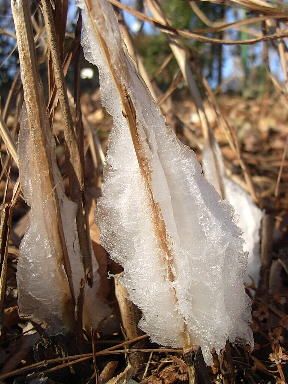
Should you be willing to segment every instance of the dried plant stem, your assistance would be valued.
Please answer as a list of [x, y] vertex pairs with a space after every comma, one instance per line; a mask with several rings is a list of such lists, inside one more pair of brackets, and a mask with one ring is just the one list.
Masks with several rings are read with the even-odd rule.
[[[12, 129], [8, 130], [8, 129], [5, 124], [4, 123], [4, 128], [6, 127], [6, 132], [7, 130], [12, 141], [11, 142], [12, 146], [14, 146], [16, 151], [17, 149], [14, 140], [15, 135], [18, 127], [19, 115], [20, 115], [21, 109], [23, 102], [23, 96], [22, 92], [18, 94], [16, 99], [15, 118]], [[8, 151], [9, 156], [6, 157], [1, 169], [0, 176], [0, 180], [1, 180], [3, 176], [7, 171], [9, 164], [10, 166], [11, 156], [9, 150]], [[6, 122], [6, 119], [7, 115], [4, 111], [8, 111], [10, 102], [9, 103], [8, 98], [7, 98], [3, 112], [2, 117], [2, 121]], [[15, 163], [18, 167], [18, 153], [17, 155], [17, 162]], [[20, 78], [20, 70], [19, 72], [18, 81]], [[12, 88], [13, 87], [15, 83], [13, 82]], [[1, 114], [0, 116], [0, 121], [1, 119]], [[14, 163], [15, 161], [16, 159], [14, 159]], [[11, 94], [13, 93], [12, 91]], [[1, 121], [0, 124], [1, 126]], [[3, 127], [3, 122], [2, 125]]]
[[193, 11], [196, 15], [204, 24], [213, 29], [216, 29], [218, 32], [218, 29], [226, 25], [227, 24], [221, 21], [212, 22], [198, 6], [196, 1], [194, 0], [188, 0], [189, 3]]
[[247, 185], [247, 188], [251, 196], [255, 203], [258, 203], [259, 201], [253, 182], [249, 169], [247, 167], [242, 155], [238, 139], [233, 128], [226, 119], [221, 112], [217, 103], [214, 95], [206, 79], [203, 79], [203, 84], [205, 88], [210, 101], [213, 107], [218, 120], [220, 126], [227, 135], [228, 141], [231, 147], [234, 151], [238, 159], [240, 166], [242, 170], [245, 181]]
[[109, 361], [105, 366], [99, 376], [99, 382], [100, 384], [104, 384], [108, 382], [112, 378], [115, 371], [118, 365], [118, 361], [112, 360], [113, 361]]
[[[245, 26], [253, 24], [262, 22], [269, 19], [274, 20], [275, 18], [271, 16], [258, 16], [246, 18], [239, 20], [231, 22], [218, 21], [212, 22], [202, 11], [198, 6], [196, 0], [188, 0], [191, 7], [196, 16], [206, 25], [209, 27], [207, 28], [198, 28], [193, 30], [193, 32], [204, 33], [219, 32], [231, 29], [240, 30], [244, 31], [248, 33], [252, 36], [260, 37], [261, 35], [254, 30], [245, 28]], [[283, 18], [279, 14], [276, 18]]]
[[[93, 358], [92, 352], [87, 354], [82, 354], [70, 356], [60, 357], [46, 360], [35, 363], [28, 366], [19, 368], [10, 372], [4, 373], [0, 375], [0, 380], [3, 380], [7, 378], [16, 376], [24, 374], [32, 370], [40, 369], [40, 368], [49, 366], [49, 365], [67, 361], [71, 364], [75, 361], [76, 363], [81, 362], [78, 360], [84, 361]], [[117, 353], [116, 351], [121, 347], [125, 347], [141, 340], [148, 338], [148, 335], [144, 335], [136, 338], [132, 340], [127, 340], [121, 343], [114, 346], [98, 352], [96, 352], [95, 356]], [[172, 350], [163, 349], [163, 353], [164, 352], [168, 351], [172, 352]], [[121, 350], [121, 353], [126, 352], [126, 350]], [[160, 352], [162, 351], [161, 348]], [[157, 350], [152, 350], [155, 351]]]
[[[133, 42], [132, 38], [123, 18], [120, 12], [118, 12], [118, 17], [119, 25], [121, 33], [129, 54], [134, 61], [140, 74], [151, 94], [153, 98], [158, 104], [158, 105], [164, 114], [167, 113], [170, 108], [170, 105], [167, 100], [171, 94], [167, 92], [165, 95], [162, 95], [162, 92], [157, 85], [155, 81], [153, 85], [147, 72], [142, 59], [135, 48]], [[168, 60], [165, 60], [163, 64], [157, 71], [158, 75], [169, 62], [173, 56], [171, 53], [171, 57], [168, 56]], [[174, 87], [171, 93], [176, 89]], [[176, 83], [173, 80], [173, 85]], [[176, 88], [178, 84], [177, 81]]]
[[90, 285], [92, 284], [92, 259], [89, 235], [89, 231], [87, 229], [87, 216], [85, 208], [84, 185], [84, 163], [80, 153], [69, 104], [61, 61], [59, 46], [57, 39], [50, 0], [41, 0], [41, 2], [48, 40], [52, 62], [56, 88], [58, 93], [58, 97], [63, 116], [64, 124], [64, 134], [69, 154], [69, 158], [73, 171], [70, 175], [71, 194], [72, 199], [78, 204], [77, 219], [77, 225], [80, 247], [82, 252], [85, 275]]
[[261, 273], [261, 277], [259, 285], [259, 291], [264, 291], [264, 292], [268, 289], [269, 285], [269, 277], [270, 269], [272, 261], [272, 254], [273, 238], [275, 223], [274, 215], [266, 213], [268, 214], [265, 214], [262, 222], [261, 239], [261, 262], [262, 268]]
[[284, 165], [285, 159], [286, 161], [288, 146], [288, 136], [285, 141], [285, 143], [282, 156], [281, 162], [278, 174], [275, 189], [274, 191], [274, 195], [277, 199], [279, 196], [279, 192], [280, 188], [281, 178], [283, 173]]
[[[225, 193], [224, 186], [215, 150], [215, 138], [210, 125], [202, 98], [194, 77], [186, 50], [179, 40], [176, 42], [170, 39], [169, 44], [181, 71], [195, 104], [201, 125], [205, 143], [211, 150], [211, 152], [215, 166], [218, 187], [217, 190], [221, 193], [221, 197], [225, 199]], [[146, 2], [155, 19], [159, 20], [164, 26], [171, 26], [170, 22], [165, 16], [159, 4], [156, 0], [146, 0]]]
[[13, 211], [19, 195], [20, 190], [19, 183], [18, 179], [15, 184], [11, 201], [7, 204], [0, 207], [0, 331], [3, 323], [3, 317], [5, 296], [6, 292], [7, 280], [7, 267], [8, 257], [9, 239], [11, 228], [11, 223]]
[[3, 113], [2, 117], [5, 122], [7, 117], [10, 105], [11, 105], [12, 97], [14, 93], [16, 88], [17, 88], [17, 83], [18, 85], [20, 75], [19, 70], [13, 80], [13, 82], [10, 89], [9, 88], [9, 92], [7, 96], [3, 111]]
[[189, 383], [190, 384], [196, 384], [196, 371], [194, 365], [187, 364], [188, 373]]
[[126, 288], [122, 285], [121, 280], [121, 273], [115, 276], [115, 293], [118, 303], [121, 315], [124, 331], [126, 336], [128, 340], [134, 339], [140, 335], [140, 332], [137, 326], [141, 316], [138, 308], [129, 300], [128, 295]]
[[[121, 274], [115, 276], [115, 292], [119, 307], [121, 315], [122, 323], [125, 335], [128, 340], [132, 340], [138, 337], [141, 333], [137, 326], [141, 316], [140, 310], [129, 300], [128, 293], [126, 289], [121, 282]], [[129, 370], [130, 377], [136, 374], [139, 369], [141, 365], [142, 359], [142, 353], [136, 352], [129, 356], [129, 362], [131, 366]], [[134, 346], [140, 348], [143, 342], [139, 342]]]
[[[178, 302], [177, 293], [172, 284], [175, 280], [174, 256], [169, 247], [169, 238], [159, 205], [154, 198], [152, 187], [151, 175], [139, 136], [137, 120], [137, 114], [132, 100], [128, 91], [117, 74], [114, 67], [107, 44], [96, 24], [93, 20], [96, 11], [88, 0], [85, 0], [91, 22], [95, 36], [99, 42], [100, 46], [103, 51], [106, 61], [120, 98], [123, 110], [123, 114], [127, 120], [140, 171], [149, 202], [151, 219], [152, 221], [155, 234], [162, 256], [162, 262], [166, 269], [166, 278], [171, 284], [171, 290], [176, 304]], [[183, 320], [183, 330], [182, 334], [183, 340], [183, 347], [185, 351], [191, 351], [194, 349], [184, 319]], [[127, 70], [124, 64], [122, 64], [122, 69], [124, 75]], [[104, 15], [98, 14], [97, 17], [104, 17]], [[121, 64], [120, 61], [118, 64], [118, 71]]]
[[[104, 152], [103, 151], [100, 140], [97, 133], [95, 129], [92, 128], [90, 123], [84, 113], [82, 113], [82, 117], [84, 128], [86, 129], [90, 148], [92, 156], [93, 161], [96, 169], [96, 167], [100, 165], [103, 169], [103, 167], [106, 161]], [[70, 103], [71, 109], [75, 108], [75, 102], [73, 97], [70, 91], [67, 88], [67, 92]], [[97, 162], [98, 159], [100, 164], [98, 165], [98, 160]]]
[[41, 4], [43, 9], [43, 13], [51, 56], [53, 64], [55, 83], [57, 89], [59, 101], [63, 115], [64, 123], [64, 130], [65, 138], [69, 151], [70, 159], [73, 165], [80, 187], [83, 182], [83, 177], [78, 146], [77, 144], [76, 135], [74, 130], [72, 117], [68, 101], [68, 97], [65, 88], [64, 77], [60, 57], [56, 34], [50, 1], [41, 0]]
[[[228, 45], [252, 45], [258, 43], [262, 41], [269, 41], [273, 40], [282, 39], [288, 36], [287, 32], [273, 34], [245, 40], [230, 40], [214, 38], [211, 38], [204, 35], [186, 30], [176, 29], [171, 26], [168, 26], [143, 13], [136, 10], [128, 5], [124, 4], [117, 0], [109, 0], [111, 4], [132, 14], [139, 19], [148, 22], [152, 24], [163, 32], [177, 39], [181, 37], [198, 41], [205, 43], [219, 44]], [[287, 14], [276, 14], [275, 17], [282, 18], [287, 18]]]
[[0, 330], [2, 327], [3, 319], [4, 303], [6, 290], [7, 272], [8, 248], [9, 236], [11, 224], [11, 207], [8, 203], [0, 208]]
[[177, 88], [179, 84], [180, 83], [181, 83], [183, 78], [181, 73], [180, 70], [177, 70], [173, 77], [172, 81], [165, 93], [159, 97], [157, 103], [159, 107], [163, 110], [163, 105], [169, 98]]
[[134, 47], [132, 39], [128, 29], [125, 24], [124, 20], [121, 14], [119, 12], [118, 17], [119, 25], [122, 36], [125, 43], [127, 47], [129, 54], [133, 59], [141, 76], [145, 82], [151, 94], [155, 101], [157, 100], [157, 96], [155, 92], [152, 84], [150, 80], [147, 72], [144, 66], [143, 62], [141, 58], [136, 51]]
[[2, 138], [5, 144], [10, 155], [11, 155], [17, 166], [19, 165], [17, 150], [13, 139], [1, 115], [0, 116], [0, 135]]
[[[65, 305], [67, 313], [71, 314], [71, 304], [75, 302], [75, 298], [72, 280], [72, 273], [64, 236], [58, 198], [56, 191], [53, 170], [51, 154], [51, 143], [49, 140], [49, 134], [45, 131], [49, 123], [46, 113], [40, 81], [39, 75], [37, 71], [36, 56], [32, 30], [30, 9], [25, 0], [12, 0], [12, 9], [16, 32], [21, 70], [21, 76], [27, 112], [28, 122], [31, 137], [31, 141], [34, 149], [35, 162], [40, 172], [40, 182], [44, 200], [49, 202], [49, 213], [54, 224], [50, 229], [49, 234], [55, 249], [59, 266], [59, 273], [63, 275], [62, 281], [65, 298]], [[64, 267], [65, 273], [64, 272], [62, 266]]]
[[[221, 175], [220, 166], [216, 150], [216, 140], [210, 125], [206, 110], [201, 94], [194, 77], [187, 52], [180, 40], [176, 42], [170, 39], [169, 44], [172, 51], [181, 71], [195, 104], [201, 125], [205, 143], [205, 146], [210, 149], [214, 165], [217, 185], [217, 189], [224, 200], [225, 198], [225, 192], [223, 176]], [[151, 12], [155, 19], [160, 21], [164, 26], [172, 26], [162, 10], [160, 5], [157, 0], [145, 0]], [[194, 363], [190, 361], [191, 364], [187, 364], [189, 376], [189, 383], [196, 383], [196, 375]], [[233, 368], [233, 364], [229, 365]], [[189, 347], [189, 340], [187, 344]]]
[[283, 16], [287, 16], [288, 10], [286, 5], [284, 4], [280, 4], [280, 2], [275, 2], [275, 3], [262, 0], [228, 0], [227, 3], [230, 3], [240, 5], [246, 8], [255, 12], [256, 11], [260, 12], [266, 15], [277, 15], [282, 14]]

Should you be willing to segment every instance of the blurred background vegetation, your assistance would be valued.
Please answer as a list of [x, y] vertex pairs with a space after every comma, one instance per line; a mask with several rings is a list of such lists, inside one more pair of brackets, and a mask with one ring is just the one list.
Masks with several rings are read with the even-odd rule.
[[[279, 70], [279, 58], [274, 53], [277, 43], [264, 44], [227, 46], [222, 44], [202, 43], [186, 39], [184, 42], [186, 47], [190, 52], [190, 60], [208, 81], [213, 89], [221, 88], [224, 92], [232, 92], [244, 96], [253, 97], [262, 94], [270, 86], [268, 69], [282, 81], [283, 79]], [[153, 80], [159, 68], [170, 54], [170, 50], [167, 37], [150, 24], [146, 22], [141, 22], [129, 13], [124, 12], [124, 18], [133, 36], [138, 52], [143, 59], [144, 64], [149, 75]], [[17, 68], [17, 51], [11, 12], [9, 0], [0, 0], [0, 90], [2, 101], [7, 93], [16, 74]], [[188, 1], [180, 0], [162, 0], [160, 2], [173, 27], [188, 30], [207, 29], [207, 25], [196, 15]], [[197, 6], [211, 25], [221, 22], [229, 23], [246, 17], [253, 16], [253, 12], [239, 8], [232, 7], [224, 3], [220, 4], [200, 1]], [[157, 78], [158, 87], [163, 90], [167, 89], [178, 67], [175, 58], [171, 58], [170, 62]], [[244, 27], [242, 30], [228, 30], [206, 35], [218, 38], [243, 39], [248, 38]], [[68, 30], [73, 31], [77, 19], [75, 3], [70, 0], [68, 16]], [[144, 9], [143, 0], [124, 0], [123, 3], [132, 6], [140, 11]], [[256, 36], [261, 31], [258, 23], [258, 27], [252, 28]], [[68, 46], [72, 40], [68, 33], [66, 37]]]

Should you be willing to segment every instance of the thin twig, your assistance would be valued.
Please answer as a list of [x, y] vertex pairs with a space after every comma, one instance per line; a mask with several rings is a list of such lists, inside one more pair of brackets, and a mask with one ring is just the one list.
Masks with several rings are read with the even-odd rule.
[[171, 26], [165, 25], [151, 17], [144, 14], [138, 11], [131, 7], [121, 3], [117, 0], [109, 0], [111, 4], [130, 13], [134, 16], [141, 20], [148, 22], [152, 24], [163, 32], [175, 38], [181, 37], [198, 41], [206, 43], [218, 44], [229, 45], [252, 45], [264, 41], [268, 41], [275, 40], [283, 38], [288, 37], [288, 32], [281, 33], [277, 33], [256, 38], [244, 40], [228, 40], [224, 39], [212, 38], [205, 36], [186, 30], [176, 29]]
[[[87, 354], [82, 354], [62, 357], [45, 360], [30, 365], [25, 367], [19, 368], [10, 372], [5, 373], [0, 375], [0, 380], [3, 380], [7, 378], [21, 375], [33, 370], [50, 365], [56, 363], [64, 362], [68, 360], [77, 360], [85, 358], [88, 360], [94, 357], [92, 353]], [[134, 343], [138, 341], [143, 340], [149, 336], [147, 335], [142, 335], [132, 340], [128, 340], [99, 352], [96, 352], [96, 356], [100, 354], [100, 352], [105, 355], [109, 352], [116, 350], [116, 351], [120, 348]]]

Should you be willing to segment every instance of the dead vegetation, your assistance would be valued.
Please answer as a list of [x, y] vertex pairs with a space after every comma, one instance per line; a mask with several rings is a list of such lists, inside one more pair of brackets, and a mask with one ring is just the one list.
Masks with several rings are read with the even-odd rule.
[[[202, 14], [197, 2], [189, 1], [194, 13], [208, 26], [194, 31], [175, 29], [156, 0], [147, 0], [145, 5], [149, 12], [141, 12], [116, 0], [111, 0], [119, 17], [125, 42], [138, 70], [166, 118], [181, 140], [195, 151], [201, 162], [203, 148], [208, 145], [214, 152], [215, 138], [221, 149], [227, 175], [249, 193], [255, 204], [265, 212], [261, 232], [261, 270], [259, 287], [252, 281], [247, 287], [247, 292], [253, 301], [252, 311], [255, 346], [251, 353], [247, 348], [228, 344], [220, 356], [215, 353], [213, 368], [207, 368], [199, 351], [193, 351], [184, 356], [182, 349], [164, 348], [149, 342], [149, 338], [137, 328], [138, 311], [127, 298], [127, 293], [116, 278], [107, 279], [107, 274], [121, 274], [122, 268], [112, 260], [100, 244], [98, 228], [94, 221], [94, 213], [101, 190], [108, 137], [112, 124], [111, 118], [102, 107], [98, 88], [90, 93], [81, 88], [80, 70], [84, 63], [80, 39], [82, 18], [79, 14], [73, 36], [69, 35], [70, 43], [66, 44], [65, 33], [68, 5], [66, 0], [52, 2], [44, 0], [38, 1], [32, 14], [24, 1], [12, 0], [22, 78], [17, 74], [5, 99], [0, 115], [1, 153], [0, 197], [2, 201], [0, 219], [1, 262], [0, 273], [0, 310], [1, 322], [0, 381], [10, 383], [111, 383], [134, 382], [163, 384], [192, 382], [188, 370], [193, 367], [195, 383], [286, 383], [288, 375], [286, 362], [288, 358], [287, 347], [288, 308], [287, 299], [288, 248], [287, 237], [287, 188], [288, 184], [287, 161], [287, 49], [286, 44], [288, 11], [284, 3], [259, 1], [225, 1], [225, 7], [240, 6], [253, 13], [243, 20], [231, 23], [222, 20], [212, 23]], [[56, 246], [57, 261], [62, 278], [65, 313], [69, 336], [50, 336], [39, 319], [19, 317], [18, 308], [16, 274], [20, 243], [29, 225], [29, 208], [23, 199], [23, 189], [19, 180], [19, 158], [17, 146], [23, 99], [26, 101], [27, 116], [31, 132], [31, 148], [36, 148], [39, 188], [43, 196], [53, 196], [48, 208], [53, 231], [48, 234]], [[260, 97], [245, 98], [238, 95], [221, 94], [221, 89], [212, 90], [195, 65], [191, 52], [185, 43], [186, 38], [206, 44], [275, 44], [285, 79], [282, 83], [269, 71], [270, 84]], [[154, 78], [150, 79], [127, 26], [121, 17], [121, 10], [126, 10], [141, 20], [152, 24], [167, 36], [172, 53], [163, 64]], [[60, 170], [66, 194], [77, 207], [76, 214], [77, 231], [84, 273], [78, 295], [76, 295], [64, 232], [53, 167], [54, 157]], [[110, 310], [99, 323], [97, 331], [84, 324], [84, 285], [91, 285], [93, 281], [92, 255], [90, 241], [99, 266], [99, 297], [110, 305]], [[173, 56], [179, 67], [169, 87], [164, 91], [157, 85], [157, 76], [162, 75]], [[245, 26], [248, 37], [243, 41], [218, 38], [219, 32], [231, 29], [241, 30]], [[133, 111], [128, 99], [123, 101], [123, 111], [133, 119]], [[256, 31], [248, 26], [260, 24], [263, 31]], [[218, 174], [219, 191], [224, 193], [220, 174]], [[56, 145], [51, 147], [52, 132]], [[72, 78], [68, 84], [67, 77], [70, 71]], [[131, 130], [138, 124], [131, 121]]]

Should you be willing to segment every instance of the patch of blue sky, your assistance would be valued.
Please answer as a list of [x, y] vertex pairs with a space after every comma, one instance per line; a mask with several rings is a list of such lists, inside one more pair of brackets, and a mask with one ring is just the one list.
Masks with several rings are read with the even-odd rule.
[[[147, 34], [154, 34], [159, 33], [157, 30], [151, 23], [147, 22], [143, 22], [141, 21], [134, 16], [128, 12], [124, 11], [123, 14], [124, 19], [129, 28], [133, 33], [137, 33], [140, 29], [143, 23], [143, 32]], [[129, 6], [135, 6], [135, 1], [133, 0], [123, 0], [122, 3]]]
[[[235, 76], [238, 68], [236, 68], [236, 62], [235, 58], [239, 55], [237, 47], [232, 45], [223, 45], [223, 78], [226, 79]], [[268, 43], [259, 42], [259, 43], [247, 46], [248, 48], [247, 57], [248, 55], [248, 62], [249, 68], [254, 68], [263, 64], [263, 54], [264, 44]], [[273, 47], [269, 43], [269, 63], [270, 69], [272, 73], [279, 81], [283, 81], [284, 77], [281, 68], [278, 54]], [[230, 23], [247, 17], [244, 10], [240, 9], [229, 9], [226, 13], [226, 21]], [[225, 37], [228, 39], [239, 39], [239, 32], [235, 30], [230, 30], [225, 33]]]
[[[142, 25], [142, 22], [134, 16], [128, 12], [127, 11], [123, 11], [123, 16], [125, 21], [131, 32], [136, 33], [139, 31]], [[76, 22], [76, 16], [78, 11], [76, 6], [75, 4], [75, 0], [69, 0], [68, 19], [68, 25], [70, 25]], [[142, 31], [147, 34], [154, 34], [159, 33], [157, 29], [150, 23], [146, 22], [143, 23]], [[122, 3], [129, 6], [134, 7], [135, 5], [135, 1], [133, 0], [123, 0]]]
[[[237, 75], [237, 71], [241, 71], [239, 60], [239, 52], [237, 46], [223, 45], [223, 79], [225, 80]], [[124, 19], [131, 32], [136, 34], [142, 28], [142, 32], [152, 35], [159, 33], [158, 29], [154, 27], [151, 23], [145, 22], [144, 21], [143, 26], [141, 21], [127, 11], [123, 12]], [[263, 62], [263, 43], [259, 43], [257, 44], [248, 46], [248, 63], [250, 68], [260, 66]], [[278, 78], [281, 82], [283, 80], [283, 76], [278, 55], [274, 48], [270, 47], [269, 50], [269, 61], [270, 69], [274, 76]], [[247, 17], [244, 10], [235, 8], [233, 9], [229, 9], [226, 13], [226, 22], [232, 22]], [[69, 0], [68, 21], [68, 25], [75, 24], [76, 22], [77, 8], [75, 5], [75, 0]], [[231, 39], [239, 39], [239, 32], [234, 30], [225, 31], [225, 37]], [[123, 4], [133, 7], [135, 6], [135, 0], [122, 0]], [[211, 83], [212, 87], [214, 83], [213, 78]], [[238, 57], [238, 65], [237, 62], [237, 55]]]

